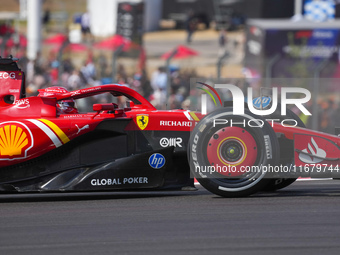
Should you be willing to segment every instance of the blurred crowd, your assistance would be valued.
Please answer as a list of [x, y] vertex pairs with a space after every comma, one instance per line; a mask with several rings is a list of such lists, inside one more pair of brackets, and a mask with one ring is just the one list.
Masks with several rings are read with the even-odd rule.
[[[147, 99], [158, 109], [192, 109], [193, 104], [193, 100], [200, 100], [196, 93], [190, 90], [190, 78], [199, 78], [198, 74], [193, 70], [185, 71], [175, 66], [170, 66], [170, 77], [169, 82], [166, 68], [161, 66], [148, 77], [145, 70], [129, 74], [123, 64], [118, 64], [117, 69], [116, 82], [112, 82], [111, 74], [108, 70], [108, 62], [104, 55], [101, 55], [96, 58], [90, 56], [79, 69], [75, 66], [70, 59], [66, 58], [60, 64], [56, 59], [55, 53], [51, 53], [49, 57], [45, 60], [40, 54], [35, 61], [29, 61], [25, 56], [21, 56], [19, 63], [20, 68], [26, 72], [27, 96], [37, 95], [39, 89], [45, 88], [51, 86], [62, 86], [71, 91], [93, 86], [98, 86], [104, 84], [115, 83], [132, 88], [138, 92]], [[334, 127], [340, 127], [340, 108], [335, 98], [328, 97], [318, 101], [319, 108], [318, 119], [319, 130], [328, 133], [334, 133]], [[302, 114], [298, 111], [295, 111], [306, 125], [307, 128], [312, 128], [311, 118]], [[236, 81], [229, 81], [244, 90], [247, 85], [240, 80]], [[93, 102], [88, 102], [80, 106], [87, 111], [91, 109]], [[98, 97], [95, 99], [102, 103], [106, 103], [111, 100], [107, 97]], [[223, 100], [232, 100], [231, 93], [225, 92]], [[125, 104], [124, 100], [118, 98], [118, 103]], [[168, 81], [170, 84], [170, 90], [167, 89]], [[59, 78], [59, 69], [63, 71]], [[211, 105], [207, 107], [213, 109], [215, 105]], [[309, 104], [309, 110], [311, 111], [312, 104]], [[62, 64], [62, 69], [58, 67]], [[170, 92], [169, 96], [166, 94]]]
[[329, 133], [334, 134], [334, 128], [336, 127], [340, 127], [340, 108], [338, 104], [331, 98], [319, 102], [319, 105], [321, 105], [321, 108], [318, 115], [319, 117], [319, 130], [325, 132]]
[[[149, 75], [144, 68], [135, 68], [139, 71], [132, 72], [127, 70], [123, 64], [118, 62], [116, 76], [112, 81], [112, 69], [106, 55], [102, 54], [95, 56], [89, 51], [88, 56], [81, 66], [74, 64], [71, 59], [65, 54], [61, 61], [58, 61], [57, 51], [50, 51], [46, 57], [38, 53], [36, 60], [28, 60], [26, 53], [24, 48], [19, 47], [19, 40], [17, 40], [18, 45], [14, 44], [11, 48], [11, 54], [19, 58], [19, 67], [26, 73], [26, 82], [27, 96], [34, 96], [38, 94], [38, 90], [52, 86], [63, 86], [69, 91], [105, 84], [117, 83], [123, 86], [127, 86], [137, 91], [154, 105], [158, 109], [195, 109], [193, 105], [199, 106], [199, 97], [196, 90], [190, 90], [190, 78], [204, 78], [205, 82], [209, 83], [207, 77], [201, 77], [192, 69], [184, 69], [174, 66], [170, 66], [169, 74], [164, 66], [160, 66]], [[319, 130], [325, 132], [334, 133], [334, 127], [340, 127], [340, 116], [339, 97], [334, 97], [324, 96], [318, 103], [319, 108], [318, 117], [318, 122]], [[221, 29], [218, 37], [219, 51], [219, 57], [227, 53], [226, 46], [228, 42], [227, 33], [224, 29]], [[85, 13], [80, 17], [84, 17], [85, 22], [81, 22], [82, 26], [83, 37], [87, 38], [91, 31], [85, 27], [89, 22], [88, 18]], [[240, 80], [226, 82], [239, 86], [244, 92], [247, 86], [255, 87], [252, 85]], [[302, 112], [296, 112], [308, 128], [312, 128], [311, 118], [300, 113]], [[90, 111], [94, 102], [86, 102], [79, 105], [81, 111]], [[104, 96], [95, 97], [98, 103], [103, 103], [112, 102], [111, 98]], [[0, 26], [0, 32], [4, 35], [13, 33], [13, 30], [6, 30], [4, 26]], [[190, 32], [187, 26], [188, 34], [187, 43], [191, 43], [191, 36], [195, 29]], [[223, 100], [232, 100], [231, 96], [227, 91], [223, 96]], [[10, 55], [6, 51], [7, 47], [1, 47], [1, 52], [5, 55]], [[208, 108], [213, 109], [215, 106], [208, 99]], [[118, 98], [118, 103], [123, 105], [125, 100]], [[191, 24], [194, 20], [189, 17], [187, 22]], [[214, 84], [213, 79], [210, 84]], [[5, 40], [1, 45], [4, 46]]]
[[[35, 61], [28, 60], [25, 56], [21, 56], [18, 63], [20, 68], [26, 73], [26, 80], [27, 96], [33, 96], [38, 94], [38, 90], [52, 86], [62, 86], [71, 91], [88, 87], [96, 86], [113, 83], [132, 88], [138, 92], [147, 99], [158, 109], [168, 109], [183, 108], [188, 109], [190, 104], [187, 100], [190, 93], [190, 78], [198, 76], [193, 70], [189, 71], [184, 71], [175, 66], [170, 66], [170, 96], [167, 96], [168, 90], [167, 91], [168, 76], [165, 67], [160, 67], [152, 73], [151, 77], [148, 76], [145, 70], [139, 71], [131, 74], [127, 72], [124, 64], [118, 64], [116, 78], [114, 82], [112, 82], [111, 74], [108, 70], [108, 62], [105, 56], [101, 55], [96, 58], [90, 55], [80, 68], [76, 67], [69, 58], [63, 59], [62, 63], [59, 63], [55, 53], [51, 52], [48, 58], [44, 58], [39, 54]], [[101, 103], [105, 103], [105, 99], [101, 98]], [[60, 69], [63, 72], [59, 75]]]
[[[333, 96], [331, 96], [326, 98], [318, 100], [318, 126], [319, 126], [318, 130], [324, 132], [332, 134], [334, 134], [335, 130], [335, 127], [340, 127], [340, 106], [337, 102]], [[305, 124], [307, 128], [313, 128], [312, 125], [312, 118], [301, 113], [297, 112], [296, 112], [299, 116], [300, 118]], [[311, 102], [308, 106], [308, 110], [312, 113], [312, 104]]]

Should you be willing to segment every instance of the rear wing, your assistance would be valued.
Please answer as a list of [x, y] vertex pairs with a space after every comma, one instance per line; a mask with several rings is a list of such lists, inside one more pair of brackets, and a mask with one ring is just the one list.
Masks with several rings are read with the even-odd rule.
[[11, 56], [8, 58], [2, 58], [0, 55], [0, 103], [4, 102], [8, 104], [13, 104], [15, 101], [26, 97], [25, 84], [25, 76], [23, 72], [18, 66], [17, 63], [18, 59]]

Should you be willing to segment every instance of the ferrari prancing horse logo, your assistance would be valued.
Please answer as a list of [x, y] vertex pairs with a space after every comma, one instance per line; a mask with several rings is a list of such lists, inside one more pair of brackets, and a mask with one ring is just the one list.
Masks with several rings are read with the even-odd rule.
[[149, 120], [149, 116], [147, 115], [138, 115], [136, 116], [136, 120], [138, 127], [142, 130], [143, 130], [147, 127]]

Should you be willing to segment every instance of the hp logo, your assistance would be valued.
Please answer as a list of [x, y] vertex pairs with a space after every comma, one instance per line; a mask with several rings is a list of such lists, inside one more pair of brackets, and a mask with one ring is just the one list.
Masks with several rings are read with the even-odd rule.
[[162, 168], [165, 164], [165, 158], [162, 154], [158, 153], [156, 153], [152, 154], [149, 158], [149, 165], [153, 168], [157, 169]]
[[[267, 108], [270, 104], [271, 102], [271, 98], [269, 97], [262, 96], [262, 107], [263, 109]], [[256, 109], [261, 109], [261, 97], [260, 97], [253, 99], [253, 104]]]

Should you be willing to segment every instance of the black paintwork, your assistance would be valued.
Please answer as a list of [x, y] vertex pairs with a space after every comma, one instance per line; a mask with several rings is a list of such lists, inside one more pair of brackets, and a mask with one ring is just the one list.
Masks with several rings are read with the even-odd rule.
[[[20, 192], [49, 191], [121, 190], [126, 189], [178, 189], [188, 186], [193, 186], [193, 181], [190, 176], [186, 153], [189, 136], [189, 132], [161, 131], [126, 131], [125, 128], [132, 119], [114, 119], [101, 122], [95, 130], [72, 140], [66, 144], [39, 157], [20, 164], [0, 169], [0, 191], [11, 191], [15, 190]], [[181, 148], [168, 147], [163, 149], [159, 142], [162, 137], [182, 137]], [[161, 169], [155, 169], [150, 166], [148, 160], [153, 153], [160, 153], [166, 158], [166, 163]], [[134, 178], [144, 178], [135, 183], [124, 183], [124, 178]], [[109, 184], [104, 180], [110, 180], [117, 183]], [[106, 184], [102, 185], [101, 179]]]

